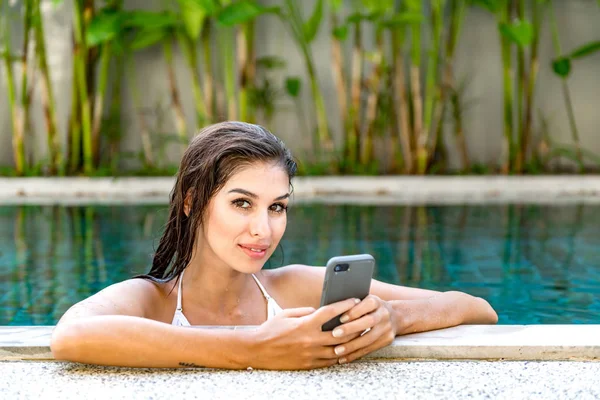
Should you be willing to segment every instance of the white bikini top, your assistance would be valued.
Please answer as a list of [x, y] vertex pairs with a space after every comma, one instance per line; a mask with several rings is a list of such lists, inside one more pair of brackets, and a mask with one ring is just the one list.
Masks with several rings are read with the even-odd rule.
[[[177, 307], [173, 318], [172, 325], [179, 326], [192, 326], [182, 312], [182, 287], [183, 275], [184, 271], [182, 271], [179, 282], [179, 287], [177, 297]], [[270, 319], [283, 310], [272, 297], [270, 297], [263, 285], [260, 282], [256, 276], [253, 273], [252, 276], [260, 289], [267, 302], [268, 319]]]

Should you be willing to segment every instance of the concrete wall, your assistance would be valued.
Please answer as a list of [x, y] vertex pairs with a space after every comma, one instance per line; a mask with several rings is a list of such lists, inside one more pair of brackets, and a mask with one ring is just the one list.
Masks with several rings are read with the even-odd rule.
[[[468, 14], [456, 58], [456, 79], [465, 83], [464, 99], [465, 103], [464, 123], [471, 157], [474, 162], [493, 163], [498, 161], [503, 131], [502, 94], [502, 75], [499, 40], [495, 22], [489, 13], [473, 7]], [[66, 0], [56, 7], [50, 0], [43, 0], [48, 52], [58, 109], [60, 130], [65, 137], [70, 103], [72, 66], [70, 33], [71, 1]], [[600, 123], [600, 53], [575, 63], [572, 77], [569, 82], [582, 142], [585, 148], [600, 154], [600, 140], [597, 134]], [[548, 119], [550, 136], [557, 143], [572, 143], [560, 80], [553, 76], [550, 61], [554, 55], [549, 22], [546, 18], [540, 50], [541, 66], [536, 94], [536, 107]], [[149, 110], [149, 122], [155, 126], [161, 119], [160, 114], [151, 110], [163, 109], [163, 126], [156, 131], [175, 132], [168, 106], [169, 102], [165, 64], [161, 49], [157, 47], [137, 53], [135, 57], [135, 79], [142, 93], [143, 106]], [[600, 9], [595, 0], [556, 0], [555, 4], [563, 49], [565, 53], [588, 41], [600, 39]], [[310, 135], [307, 131], [314, 120], [309, 87], [305, 78], [301, 101], [304, 118], [290, 99], [283, 98], [272, 123], [267, 126], [282, 138], [299, 154], [309, 145]], [[303, 60], [290, 36], [275, 17], [265, 16], [257, 26], [257, 56], [276, 55], [284, 57], [288, 64], [285, 72], [277, 75], [280, 83], [286, 75], [306, 76]], [[340, 129], [333, 77], [331, 73], [328, 28], [326, 22], [312, 47], [321, 84], [325, 93], [330, 124], [335, 131], [339, 143]], [[11, 129], [4, 69], [0, 67], [0, 165], [12, 165]], [[122, 121], [126, 131], [122, 146], [123, 151], [139, 150], [140, 140], [129, 90], [123, 92]], [[188, 69], [182, 56], [177, 52], [176, 61], [177, 78], [190, 128], [194, 126], [193, 101]], [[26, 143], [36, 143], [33, 152], [36, 159], [44, 158], [46, 151], [43, 120], [37, 95], [32, 119], [36, 140], [28, 139]], [[159, 9], [162, 3], [157, 0], [128, 0], [125, 7]], [[451, 151], [451, 165], [461, 165], [452, 138], [448, 135], [447, 142]], [[20, 46], [19, 25], [12, 28], [14, 45]], [[169, 158], [172, 162], [178, 159], [178, 151], [172, 148]], [[302, 1], [302, 6], [308, 11], [315, 4], [311, 1]], [[278, 0], [264, 0], [264, 4], [275, 4]]]

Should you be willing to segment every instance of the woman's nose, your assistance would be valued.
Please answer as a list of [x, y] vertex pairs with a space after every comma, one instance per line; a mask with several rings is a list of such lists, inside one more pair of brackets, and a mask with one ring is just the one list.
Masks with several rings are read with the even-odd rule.
[[259, 213], [253, 217], [250, 223], [250, 232], [252, 236], [264, 238], [262, 237], [268, 237], [270, 234], [271, 228], [270, 230], [269, 218], [267, 213]]

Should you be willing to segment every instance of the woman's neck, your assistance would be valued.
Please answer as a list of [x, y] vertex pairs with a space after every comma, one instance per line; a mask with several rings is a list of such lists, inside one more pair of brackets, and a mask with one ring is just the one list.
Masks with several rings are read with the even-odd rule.
[[233, 311], [250, 296], [256, 297], [256, 293], [259, 289], [251, 275], [236, 271], [229, 267], [207, 259], [201, 259], [194, 257], [185, 269], [184, 279], [182, 283], [186, 303], [195, 309], [200, 308], [213, 312], [221, 314]]

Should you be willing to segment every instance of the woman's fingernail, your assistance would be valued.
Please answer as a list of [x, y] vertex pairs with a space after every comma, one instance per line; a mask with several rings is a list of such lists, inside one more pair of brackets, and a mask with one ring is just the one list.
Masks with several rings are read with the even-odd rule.
[[341, 337], [343, 334], [343, 330], [341, 329], [335, 329], [332, 333], [333, 336], [336, 337]]
[[347, 359], [345, 358], [341, 358], [338, 360], [339, 364], [343, 364], [347, 362]]
[[336, 354], [336, 355], [340, 355], [344, 353], [345, 349], [344, 346], [339, 346], [334, 349], [334, 350]]
[[354, 301], [356, 304], [360, 303], [361, 300], [356, 298], [355, 297]]
[[348, 321], [349, 320], [349, 316], [347, 315], [345, 315], [340, 318], [340, 322], [344, 323]]

